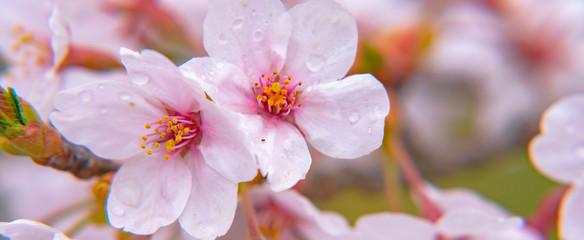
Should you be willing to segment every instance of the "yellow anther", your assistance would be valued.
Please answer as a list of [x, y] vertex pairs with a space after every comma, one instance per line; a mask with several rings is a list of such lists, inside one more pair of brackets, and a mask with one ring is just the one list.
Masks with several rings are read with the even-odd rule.
[[274, 101], [271, 99], [268, 100], [268, 105], [270, 106], [274, 106]]
[[156, 142], [155, 144], [154, 142], [154, 147], [157, 148], [160, 146], [160, 143]]
[[160, 137], [165, 137], [166, 135], [166, 133], [165, 132], [161, 132], [160, 135]]
[[23, 43], [29, 43], [33, 41], [34, 39], [34, 37], [32, 33], [25, 33], [27, 34], [23, 34], [20, 38], [20, 41]]
[[262, 95], [257, 95], [257, 100], [258, 102], [261, 98], [262, 100]]
[[21, 24], [17, 24], [12, 28], [12, 32], [16, 34], [22, 33], [24, 29], [22, 25]]
[[262, 99], [262, 101], [266, 102], [267, 101], [267, 97], [265, 96], [263, 96]]
[[172, 132], [171, 128], [167, 128], [166, 131], [167, 133], [171, 133]]
[[162, 124], [162, 120], [160, 119], [158, 119], [157, 122], [158, 124]]
[[190, 128], [186, 127], [186, 129], [185, 127], [183, 131], [185, 134], [188, 133], [190, 130]]
[[298, 86], [301, 86], [302, 84], [302, 82], [300, 80], [298, 83]]
[[175, 145], [175, 141], [172, 139], [168, 140], [165, 144], [165, 146], [167, 149], [167, 151], [169, 147], [174, 147]]
[[276, 83], [278, 82], [274, 83], [273, 83], [271, 87], [271, 90], [276, 93], [280, 93], [281, 89], [281, 87], [280, 83]]
[[293, 89], [292, 94], [294, 94], [295, 96], [296, 92], [295, 89], [294, 91]]
[[146, 146], [145, 144], [141, 144], [140, 146], [143, 150], [144, 148], [145, 150]]
[[168, 121], [170, 122], [167, 122], [167, 126], [169, 127], [172, 126], [172, 122]]
[[140, 138], [144, 141], [148, 140], [147, 139], [147, 136], [143, 136]]
[[184, 133], [180, 130], [177, 132], [178, 135], [183, 136]]
[[286, 85], [290, 84], [290, 81], [289, 80], [285, 80], [284, 83]]
[[152, 153], [152, 150], [149, 149], [149, 151], [148, 149], [146, 153], [149, 155], [153, 154]]
[[149, 124], [145, 124], [145, 128], [148, 129], [152, 128], [151, 127], [151, 125]]
[[301, 103], [297, 103], [299, 104], [296, 106], [301, 107]]
[[168, 146], [166, 148], [167, 152], [171, 152], [173, 150], [172, 147]]
[[273, 72], [274, 76], [275, 75], [279, 73], [276, 71]]
[[176, 143], [177, 142], [180, 142], [182, 140], [182, 136], [181, 135], [177, 135], [175, 138]]
[[293, 78], [291, 76], [287, 76], [288, 80], [291, 80]]
[[291, 109], [292, 107], [292, 105], [288, 105], [289, 106], [287, 108]]
[[173, 118], [172, 121], [173, 124], [177, 124], [178, 122], [179, 121], [175, 118]]
[[166, 116], [163, 116], [162, 120], [164, 121], [168, 121], [169, 117], [165, 115]]
[[177, 126], [173, 126], [171, 127], [172, 131], [177, 132], [178, 129]]
[[164, 155], [163, 159], [164, 157], [164, 160], [169, 160], [170, 156], [171, 155], [165, 154], [167, 155]]
[[154, 128], [153, 131], [157, 133], [158, 131], [159, 133], [159, 128]]
[[271, 79], [271, 77], [267, 77], [267, 80], [270, 81]]
[[182, 131], [184, 128], [184, 126], [182, 125], [178, 125], [178, 129]]
[[286, 95], [287, 94], [287, 90], [286, 89], [282, 89], [281, 91], [281, 95]]
[[296, 100], [295, 97], [290, 97], [292, 98], [289, 100], [294, 101]]
[[256, 86], [259, 86], [259, 84], [260, 83], [256, 82], [255, 81], [254, 86], [258, 87]]
[[265, 78], [265, 74], [261, 74], [262, 79], [264, 76]]

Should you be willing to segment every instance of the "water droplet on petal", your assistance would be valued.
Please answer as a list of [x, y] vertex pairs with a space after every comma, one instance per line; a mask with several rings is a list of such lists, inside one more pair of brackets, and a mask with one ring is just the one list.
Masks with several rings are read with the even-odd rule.
[[243, 18], [237, 18], [233, 21], [232, 26], [234, 28], [241, 28], [243, 26], [244, 20]]
[[131, 94], [130, 94], [126, 92], [121, 92], [119, 93], [118, 94], [118, 98], [121, 100], [128, 100], [132, 97]]
[[141, 200], [142, 196], [142, 185], [135, 179], [128, 179], [128, 180], [118, 183], [120, 185], [116, 188], [115, 194], [119, 201], [126, 205], [134, 207], [138, 206]]
[[306, 66], [310, 71], [315, 72], [321, 70], [324, 65], [325, 65], [327, 60], [326, 57], [325, 57], [321, 55], [311, 54], [306, 62]]
[[105, 106], [101, 106], [99, 109], [100, 113], [104, 114], [108, 112], [107, 107]]
[[142, 86], [143, 85], [145, 85], [150, 82], [150, 78], [146, 75], [142, 74], [134, 74], [133, 78], [131, 79], [134, 84]]
[[584, 145], [579, 145], [581, 146], [577, 146], [574, 150], [574, 153], [579, 159], [584, 160]]
[[90, 101], [93, 95], [91, 91], [87, 90], [85, 90], [81, 92], [78, 95], [79, 97], [82, 102], [86, 102]]
[[222, 33], [219, 35], [219, 39], [218, 39], [221, 44], [226, 44], [227, 42], [227, 38], [226, 34]]
[[123, 208], [119, 207], [116, 207], [112, 209], [112, 214], [113, 214], [119, 217], [123, 217], [125, 214], [125, 212]]
[[351, 124], [355, 124], [359, 119], [359, 113], [357, 112], [352, 112], [348, 115], [348, 119]]
[[257, 14], [257, 10], [256, 9], [252, 9], [252, 12], [251, 10], [252, 15], [256, 15]]
[[222, 62], [218, 62], [216, 65], [217, 69], [221, 69], [226, 65]]
[[372, 129], [370, 128], [368, 128], [368, 132], [367, 130], [368, 134], [372, 134]]
[[104, 89], [105, 87], [105, 85], [104, 84], [100, 84], [99, 86], [98, 84], [98, 89]]
[[254, 39], [257, 41], [261, 41], [263, 38], [263, 32], [260, 30], [256, 30], [254, 33]]

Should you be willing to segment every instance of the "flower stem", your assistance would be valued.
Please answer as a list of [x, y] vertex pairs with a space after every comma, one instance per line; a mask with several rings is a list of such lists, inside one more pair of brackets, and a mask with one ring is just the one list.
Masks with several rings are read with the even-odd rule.
[[265, 240], [264, 236], [261, 233], [253, 205], [249, 196], [247, 183], [242, 183], [241, 188], [242, 198], [242, 202], [246, 216], [247, 224], [251, 240]]
[[389, 141], [386, 141], [385, 147], [387, 154], [385, 161], [383, 161], [384, 165], [383, 167], [385, 188], [386, 190], [386, 197], [388, 210], [394, 212], [401, 212], [402, 210], [401, 195], [402, 197], [402, 189], [400, 181], [400, 173], [399, 166], [396, 160], [392, 155], [389, 149]]

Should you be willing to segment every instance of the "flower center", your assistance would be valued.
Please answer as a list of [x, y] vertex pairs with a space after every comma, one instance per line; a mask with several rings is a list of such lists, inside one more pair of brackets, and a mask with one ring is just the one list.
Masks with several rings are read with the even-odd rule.
[[295, 88], [302, 85], [302, 82], [292, 83], [292, 79], [289, 75], [283, 82], [278, 72], [274, 72], [271, 76], [266, 77], [266, 75], [262, 74], [258, 82], [255, 82], [253, 89], [257, 97], [258, 105], [269, 113], [279, 116], [285, 116], [289, 114], [291, 110], [297, 107], [301, 107], [301, 103], [297, 103], [297, 96], [298, 94]]
[[141, 144], [141, 149], [147, 149], [146, 152], [149, 156], [155, 151], [166, 151], [167, 154], [164, 155], [164, 159], [167, 160], [173, 155], [183, 152], [182, 149], [187, 149], [192, 143], [197, 144], [201, 141], [200, 120], [200, 116], [198, 112], [197, 113], [193, 113], [188, 116], [179, 115], [165, 116], [155, 122], [145, 124], [145, 129], [152, 129], [153, 133], [140, 137], [145, 143]]
[[16, 24], [11, 31], [11, 35], [15, 38], [14, 42], [10, 45], [10, 53], [5, 55], [8, 66], [15, 66], [17, 71], [9, 71], [6, 76], [9, 80], [13, 79], [15, 74], [20, 78], [29, 78], [31, 70], [35, 70], [42, 66], [49, 67], [52, 63], [52, 51], [48, 41], [46, 39], [35, 36], [32, 32], [26, 31], [22, 25]]

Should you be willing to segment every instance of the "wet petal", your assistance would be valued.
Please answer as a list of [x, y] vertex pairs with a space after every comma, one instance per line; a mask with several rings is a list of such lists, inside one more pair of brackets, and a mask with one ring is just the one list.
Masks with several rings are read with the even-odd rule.
[[384, 132], [383, 131], [386, 117], [389, 112], [389, 101], [388, 96], [382, 84], [369, 74], [349, 76], [343, 80], [316, 85], [304, 92], [300, 100], [302, 107], [295, 109], [294, 117], [299, 127], [306, 136], [307, 140], [319, 151], [329, 156], [337, 158], [356, 158], [369, 153], [378, 148], [381, 144]]
[[39, 240], [66, 240], [70, 239], [58, 230], [43, 224], [39, 222], [24, 219], [20, 219], [7, 223], [0, 222], [0, 237], [4, 236], [9, 238], [13, 240], [28, 240], [32, 239]]

